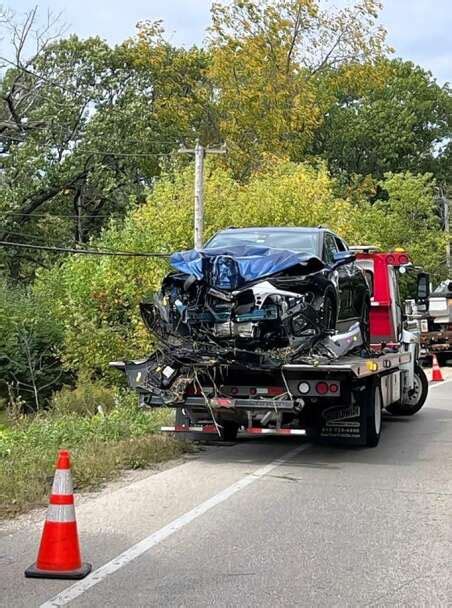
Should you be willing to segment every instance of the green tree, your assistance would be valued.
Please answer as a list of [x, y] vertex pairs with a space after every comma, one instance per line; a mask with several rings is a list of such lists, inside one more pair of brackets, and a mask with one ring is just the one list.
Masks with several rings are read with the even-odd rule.
[[381, 179], [387, 171], [397, 172], [410, 171], [416, 173], [431, 172], [440, 179], [446, 178], [447, 165], [446, 161], [452, 130], [452, 94], [448, 85], [440, 86], [430, 73], [411, 63], [398, 60], [382, 61], [373, 67], [375, 71], [382, 73], [382, 80], [372, 79], [358, 90], [348, 83], [337, 90], [335, 103], [329, 108], [325, 120], [314, 141], [311, 152], [327, 159], [330, 168], [336, 173], [371, 175]]
[[301, 161], [322, 121], [331, 96], [331, 71], [349, 66], [340, 76], [356, 83], [366, 77], [365, 73], [357, 68], [359, 64], [371, 64], [385, 54], [385, 32], [377, 23], [379, 3], [373, 0], [361, 0], [352, 7], [337, 11], [321, 9], [317, 0], [234, 0], [227, 5], [214, 3], [212, 9], [212, 25], [210, 29], [210, 46], [212, 61], [209, 73], [216, 90], [220, 129], [229, 146], [230, 161], [238, 177], [246, 176], [259, 165], [263, 153], [271, 153]]
[[27, 290], [16, 288], [10, 288], [1, 283], [0, 288], [0, 396], [7, 399], [20, 399], [31, 409], [40, 409], [47, 401], [51, 393], [69, 380], [69, 375], [61, 367], [58, 351], [63, 338], [61, 327], [49, 313], [49, 309], [43, 299]]
[[[37, 14], [33, 11], [21, 28], [13, 27], [13, 46], [18, 52], [0, 84], [0, 186], [0, 235], [3, 240], [32, 242], [36, 244], [84, 244], [103, 227], [111, 216], [123, 216], [131, 200], [143, 201], [145, 189], [151, 187], [167, 156], [186, 138], [199, 131], [207, 120], [203, 109], [205, 97], [203, 92], [207, 54], [199, 49], [177, 49], [164, 41], [159, 24], [142, 24], [138, 37], [112, 48], [99, 38], [81, 40], [75, 36], [50, 42], [44, 38], [33, 57], [24, 56]], [[2, 258], [11, 276], [17, 280], [31, 278], [37, 264], [49, 265], [55, 259], [49, 254], [31, 254], [10, 248]]]
[[436, 186], [431, 174], [417, 175], [407, 172], [397, 174], [387, 173], [379, 183], [379, 187], [384, 194], [384, 200], [380, 200], [373, 204], [367, 204], [362, 211], [360, 231], [366, 241], [388, 250], [398, 247], [406, 249], [412, 257], [415, 263], [433, 273], [434, 278], [438, 278], [446, 274], [446, 235], [441, 229], [437, 211]]

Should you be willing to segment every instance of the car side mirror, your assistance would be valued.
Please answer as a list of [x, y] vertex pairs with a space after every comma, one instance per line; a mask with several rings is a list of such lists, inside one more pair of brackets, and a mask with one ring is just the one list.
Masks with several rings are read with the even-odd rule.
[[356, 260], [356, 256], [353, 252], [349, 251], [339, 251], [334, 254], [333, 261], [333, 268], [336, 268], [340, 266], [352, 263]]
[[426, 302], [430, 295], [430, 274], [422, 272], [418, 274], [417, 281], [416, 298], [416, 302]]

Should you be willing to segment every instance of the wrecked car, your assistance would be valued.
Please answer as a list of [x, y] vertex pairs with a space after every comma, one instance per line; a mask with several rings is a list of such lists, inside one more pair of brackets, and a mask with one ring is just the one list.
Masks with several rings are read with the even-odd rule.
[[164, 278], [161, 290], [152, 300], [141, 305], [142, 318], [156, 341], [156, 351], [146, 362], [144, 378], [140, 373], [136, 383], [162, 398], [168, 404], [183, 401], [187, 387], [198, 379], [198, 375], [215, 376], [234, 369], [271, 370], [316, 354], [321, 357], [336, 357], [337, 347], [330, 338], [338, 331], [360, 334], [359, 343], [350, 342], [348, 349], [368, 345], [370, 295], [364, 274], [355, 262], [354, 255], [337, 235], [324, 228], [230, 228], [217, 233], [202, 249], [174, 253], [169, 260], [175, 270]]
[[175, 344], [188, 340], [213, 344], [232, 349], [244, 347], [248, 350], [270, 350], [286, 347], [303, 350], [320, 338], [337, 330], [346, 331], [355, 323], [360, 322], [364, 343], [368, 343], [368, 319], [370, 296], [365, 277], [342, 239], [325, 229], [290, 228], [259, 228], [255, 229], [229, 229], [217, 233], [200, 252], [195, 250], [176, 253], [171, 256], [171, 264], [179, 272], [173, 272], [164, 279], [161, 290], [152, 303], [143, 304], [141, 310], [144, 321], [151, 332], [164, 341]]

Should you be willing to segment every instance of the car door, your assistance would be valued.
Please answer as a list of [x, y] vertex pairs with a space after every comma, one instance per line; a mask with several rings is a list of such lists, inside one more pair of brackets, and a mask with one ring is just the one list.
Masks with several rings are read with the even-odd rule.
[[[350, 277], [349, 273], [345, 268], [345, 266], [340, 266], [331, 272], [331, 280], [336, 286], [338, 297], [339, 308], [338, 313], [338, 322], [348, 318], [350, 313]], [[324, 234], [323, 253], [323, 260], [330, 266], [334, 266], [334, 255], [338, 252], [338, 247], [334, 235], [328, 232]]]

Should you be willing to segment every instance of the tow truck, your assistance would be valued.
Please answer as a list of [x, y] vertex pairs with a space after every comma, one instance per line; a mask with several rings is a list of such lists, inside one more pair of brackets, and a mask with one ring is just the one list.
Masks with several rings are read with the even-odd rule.
[[444, 281], [430, 294], [429, 274], [423, 273], [425, 275], [422, 281], [422, 299], [406, 300], [406, 316], [418, 324], [420, 334], [421, 354], [427, 357], [434, 354], [440, 359], [448, 360], [452, 355], [452, 280]]
[[[399, 290], [399, 274], [401, 269], [412, 266], [408, 254], [399, 251], [383, 252], [368, 246], [351, 247], [356, 256], [356, 262], [365, 273], [371, 292], [370, 330], [372, 345], [370, 349], [349, 348], [347, 354], [329, 360], [312, 358], [309, 362], [284, 364], [277, 370], [247, 371], [231, 367], [223, 372], [223, 382], [217, 391], [209, 383], [208, 369], [197, 384], [188, 387], [182, 400], [174, 404], [176, 411], [175, 426], [162, 427], [162, 431], [197, 440], [210, 440], [215, 437], [230, 442], [247, 435], [304, 436], [316, 441], [346, 445], [377, 446], [381, 434], [383, 409], [395, 416], [410, 416], [419, 411], [425, 402], [428, 392], [428, 381], [419, 363], [420, 341], [418, 324], [404, 319]], [[111, 366], [125, 372], [130, 386], [138, 392], [141, 407], [158, 408], [165, 405], [162, 399], [146, 389], [147, 360], [127, 362], [111, 362]], [[339, 354], [344, 345], [352, 346], [357, 337], [353, 330], [345, 334], [332, 336], [332, 349], [337, 347]]]

